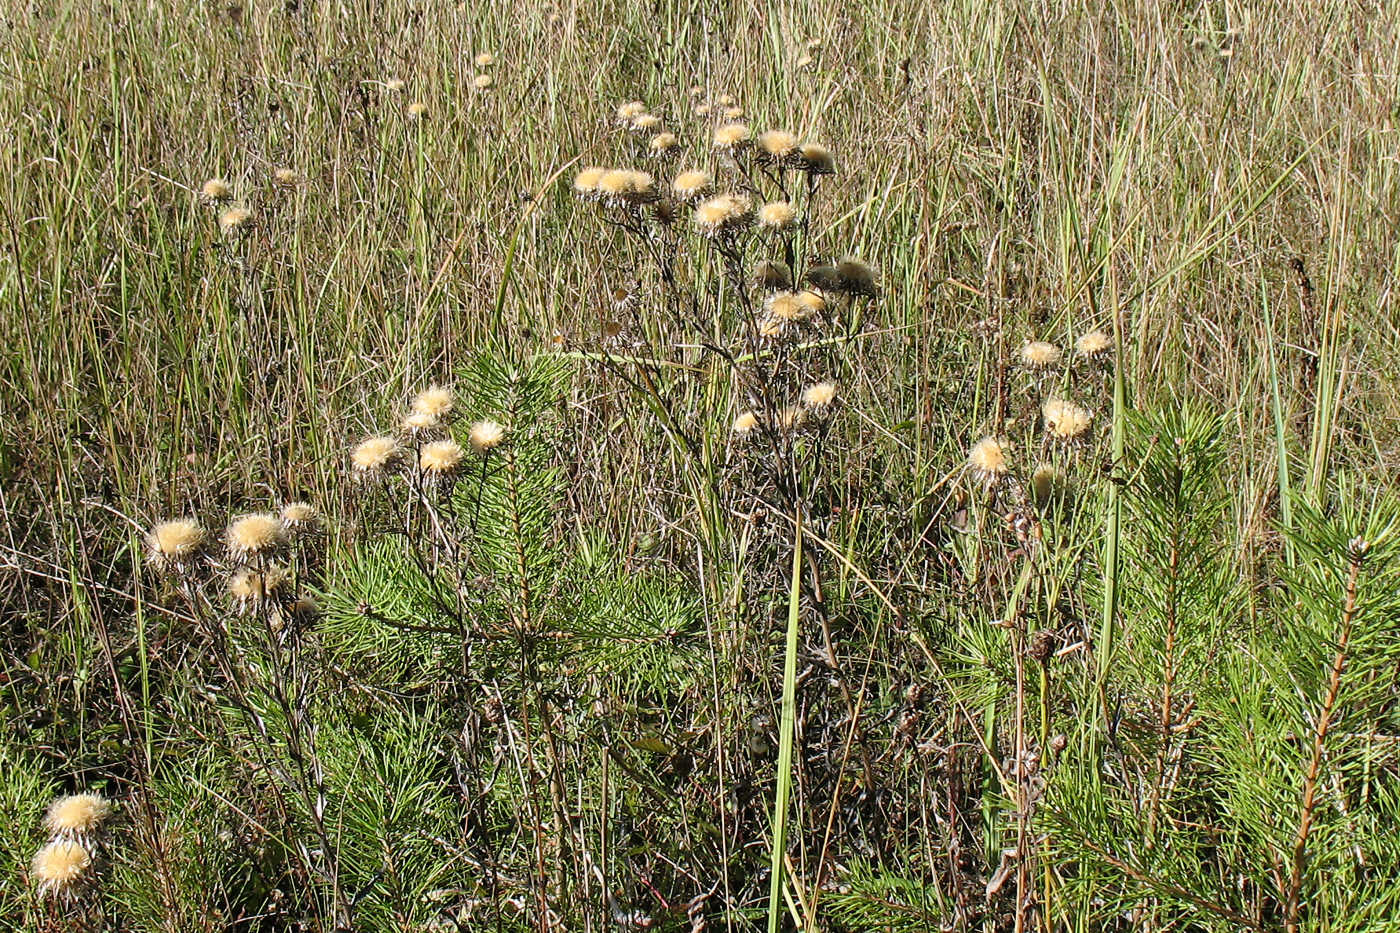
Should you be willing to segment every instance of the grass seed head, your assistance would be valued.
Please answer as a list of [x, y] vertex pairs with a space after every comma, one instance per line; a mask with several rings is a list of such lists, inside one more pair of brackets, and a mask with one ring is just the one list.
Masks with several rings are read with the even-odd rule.
[[59, 797], [50, 804], [44, 818], [44, 827], [52, 837], [84, 840], [89, 839], [99, 831], [112, 812], [112, 804], [99, 794], [88, 792]]
[[1031, 369], [1042, 369], [1054, 366], [1060, 362], [1062, 354], [1059, 348], [1049, 342], [1039, 341], [1026, 342], [1021, 351], [1022, 364]]
[[178, 570], [186, 566], [200, 554], [206, 541], [206, 532], [197, 520], [190, 517], [163, 522], [152, 528], [146, 535], [148, 558], [152, 564], [162, 569]]
[[35, 853], [31, 863], [31, 878], [41, 896], [62, 899], [71, 899], [89, 882], [94, 860], [89, 849], [75, 839], [53, 839]]
[[359, 444], [352, 452], [350, 457], [353, 470], [363, 476], [383, 476], [396, 465], [402, 453], [399, 443], [392, 437], [381, 436], [367, 439]]
[[472, 425], [469, 434], [469, 443], [478, 454], [485, 454], [496, 448], [504, 441], [507, 432], [505, 427], [491, 420], [483, 420]]

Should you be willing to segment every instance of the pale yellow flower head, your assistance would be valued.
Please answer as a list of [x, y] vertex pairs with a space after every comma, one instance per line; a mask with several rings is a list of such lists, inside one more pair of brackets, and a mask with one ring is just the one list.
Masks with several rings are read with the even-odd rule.
[[382, 436], [370, 438], [360, 443], [351, 453], [351, 464], [356, 472], [366, 476], [383, 474], [396, 464], [402, 452], [398, 443], [393, 437]]
[[164, 569], [177, 569], [187, 564], [198, 556], [206, 540], [206, 533], [198, 521], [192, 518], [185, 518], [159, 523], [146, 534], [146, 543], [150, 563]]
[[1106, 353], [1113, 348], [1113, 338], [1099, 329], [1083, 334], [1076, 342], [1076, 351], [1085, 357], [1094, 358]]
[[1004, 475], [1009, 469], [1007, 446], [1004, 442], [988, 436], [974, 444], [969, 453], [968, 462], [970, 467], [981, 476], [989, 478]]
[[112, 812], [112, 804], [99, 794], [88, 792], [59, 797], [51, 803], [44, 817], [44, 828], [54, 837], [85, 839], [97, 833]]
[[225, 533], [225, 544], [231, 556], [238, 560], [271, 554], [287, 544], [287, 533], [280, 516], [273, 513], [248, 513], [233, 519]]
[[758, 211], [758, 223], [761, 228], [782, 232], [790, 230], [796, 225], [796, 211], [790, 203], [785, 201], [775, 201], [764, 204]]
[[30, 875], [41, 896], [65, 899], [71, 898], [89, 881], [94, 860], [90, 851], [81, 843], [75, 840], [62, 838], [52, 840], [36, 852], [31, 862]]
[[469, 434], [469, 442], [473, 449], [480, 454], [486, 453], [494, 449], [504, 441], [507, 432], [505, 427], [491, 420], [483, 420], [472, 425]]
[[735, 150], [746, 145], [750, 139], [750, 131], [748, 125], [738, 122], [732, 122], [719, 127], [714, 134], [713, 145], [716, 149]]
[[1047, 433], [1060, 440], [1074, 440], [1082, 436], [1090, 427], [1093, 416], [1088, 410], [1065, 400], [1052, 398], [1045, 401], [1042, 407], [1044, 422]]
[[749, 225], [753, 219], [752, 203], [747, 194], [727, 193], [709, 199], [697, 206], [694, 215], [694, 221], [698, 229], [707, 236], [715, 236], [736, 231]]
[[672, 183], [672, 190], [676, 197], [685, 201], [691, 201], [704, 196], [712, 190], [714, 182], [710, 173], [702, 170], [686, 170], [676, 176]]
[[1059, 363], [1062, 357], [1061, 350], [1052, 343], [1041, 341], [1026, 342], [1021, 351], [1021, 361], [1027, 368], [1040, 369], [1051, 367]]
[[460, 445], [454, 440], [446, 439], [424, 445], [420, 452], [419, 464], [424, 473], [433, 478], [447, 477], [457, 472], [465, 461], [465, 453]]

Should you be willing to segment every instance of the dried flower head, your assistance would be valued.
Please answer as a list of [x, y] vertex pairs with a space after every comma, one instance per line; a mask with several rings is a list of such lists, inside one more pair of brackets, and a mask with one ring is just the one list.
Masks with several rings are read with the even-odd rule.
[[440, 420], [446, 419], [452, 411], [455, 401], [454, 393], [451, 388], [434, 384], [419, 392], [413, 399], [410, 406], [412, 411], [424, 413]]
[[765, 301], [765, 310], [768, 316], [773, 319], [787, 323], [793, 323], [805, 320], [811, 315], [810, 309], [795, 293], [788, 291], [782, 291], [771, 294]]
[[809, 68], [814, 64], [814, 60], [812, 56], [808, 54], [803, 54], [795, 61], [795, 68], [799, 70], [805, 70]]
[[779, 412], [777, 422], [779, 427], [784, 430], [798, 430], [807, 423], [808, 411], [803, 407], [795, 405], [786, 407]]
[[1061, 479], [1056, 469], [1051, 464], [1039, 464], [1032, 473], [1030, 485], [1033, 499], [1037, 503], [1043, 505], [1051, 499], [1061, 484]]
[[835, 267], [841, 290], [853, 296], [874, 297], [878, 292], [874, 273], [870, 266], [862, 260], [852, 257], [845, 257], [838, 261]]
[[112, 811], [112, 804], [99, 794], [88, 792], [59, 797], [50, 804], [44, 818], [45, 829], [54, 837], [88, 841], [100, 830]]
[[89, 880], [94, 860], [89, 850], [79, 842], [71, 839], [54, 839], [37, 851], [31, 863], [31, 878], [41, 896], [68, 899], [75, 895]]
[[401, 430], [410, 437], [419, 438], [440, 428], [443, 423], [439, 417], [426, 411], [412, 410], [402, 419], [400, 424]]
[[763, 132], [757, 137], [758, 151], [759, 158], [764, 161], [776, 163], [786, 162], [797, 154], [799, 142], [796, 136], [788, 131], [775, 129]]
[[422, 101], [414, 101], [407, 106], [406, 110], [406, 114], [410, 120], [421, 120], [426, 118], [428, 114], [428, 107], [426, 103]]
[[597, 190], [606, 200], [615, 205], [647, 203], [656, 197], [654, 178], [645, 172], [626, 169], [614, 169], [603, 173], [598, 181]]
[[745, 124], [737, 122], [732, 122], [721, 126], [716, 131], [713, 138], [713, 148], [732, 151], [742, 148], [750, 141], [750, 128]]
[[832, 405], [836, 397], [837, 387], [833, 381], [823, 381], [810, 386], [803, 390], [801, 397], [803, 404], [817, 411], [822, 411]]
[[742, 118], [745, 112], [742, 107], [736, 106], [732, 106], [723, 109], [722, 114], [723, 118], [729, 121], [736, 121]]
[[403, 79], [397, 78], [389, 78], [384, 83], [384, 87], [386, 91], [394, 93], [402, 92], [406, 87], [406, 83]]
[[779, 261], [762, 260], [755, 265], [753, 276], [754, 283], [758, 288], [770, 291], [792, 288], [792, 273], [787, 264]]
[[970, 467], [980, 475], [986, 478], [998, 477], [1006, 473], [1009, 468], [1006, 446], [1004, 442], [988, 436], [976, 443], [970, 450], [968, 461]]
[[649, 150], [654, 154], [664, 156], [673, 154], [678, 147], [678, 140], [674, 133], [664, 132], [653, 137], [649, 144]]
[[253, 212], [248, 208], [241, 206], [235, 206], [226, 209], [220, 213], [218, 221], [221, 231], [226, 235], [232, 236], [241, 232], [249, 226], [253, 218]]
[[816, 143], [803, 143], [799, 150], [799, 166], [810, 175], [825, 175], [834, 174], [835, 170], [834, 156], [828, 148]]
[[507, 432], [505, 427], [493, 421], [483, 420], [472, 425], [469, 434], [469, 442], [476, 453], [487, 453], [500, 445], [505, 438]]
[[1091, 412], [1070, 402], [1060, 399], [1050, 398], [1043, 403], [1042, 410], [1046, 431], [1051, 435], [1061, 440], [1075, 440], [1086, 432], [1090, 426], [1093, 417]]
[[146, 533], [146, 541], [149, 562], [162, 569], [179, 569], [187, 565], [199, 555], [206, 540], [206, 533], [198, 521], [192, 518], [170, 520], [159, 524]]
[[420, 468], [431, 478], [441, 478], [450, 476], [458, 471], [464, 462], [465, 453], [460, 445], [454, 440], [444, 439], [424, 445], [420, 451], [419, 462]]
[[733, 433], [742, 437], [751, 434], [757, 427], [759, 422], [756, 414], [751, 411], [746, 411], [737, 416], [733, 422], [732, 427]]
[[661, 119], [656, 115], [648, 113], [642, 113], [633, 118], [629, 125], [632, 130], [639, 132], [648, 132], [653, 131], [659, 128], [661, 124]]
[[726, 93], [718, 96], [717, 103], [722, 107], [732, 107], [737, 105], [737, 100], [732, 94]]
[[1042, 341], [1026, 342], [1021, 351], [1022, 364], [1029, 368], [1036, 369], [1048, 368], [1059, 363], [1062, 356], [1060, 349], [1053, 344]]
[[672, 183], [672, 191], [678, 199], [685, 201], [691, 201], [701, 198], [710, 192], [713, 187], [713, 178], [710, 173], [702, 170], [687, 170], [677, 175]]
[[696, 116], [703, 117], [709, 116], [712, 112], [713, 109], [711, 105], [707, 103], [701, 102], [694, 107], [693, 111]]
[[699, 98], [704, 96], [705, 90], [703, 86], [697, 85], [692, 85], [689, 89], [689, 95], [693, 98]]
[[769, 316], [765, 316], [758, 321], [757, 329], [759, 336], [765, 339], [777, 339], [783, 337], [788, 329], [788, 323], [780, 319]]
[[592, 197], [599, 194], [599, 182], [608, 170], [598, 166], [587, 166], [576, 174], [573, 184], [574, 191], [582, 197]]
[[392, 437], [382, 436], [367, 439], [359, 444], [352, 452], [350, 458], [353, 469], [363, 476], [382, 475], [396, 464], [402, 453], [399, 443]]
[[1096, 358], [1110, 351], [1113, 346], [1113, 340], [1109, 335], [1099, 330], [1095, 330], [1082, 335], [1076, 342], [1076, 352], [1088, 358]]
[[821, 314], [826, 310], [826, 302], [822, 295], [810, 290], [803, 290], [796, 293], [797, 301], [801, 303], [809, 317]]
[[284, 187], [294, 187], [300, 183], [301, 177], [297, 171], [289, 167], [280, 167], [274, 171], [273, 176], [274, 182], [278, 185]]
[[477, 52], [473, 59], [474, 66], [478, 68], [486, 68], [491, 67], [494, 63], [494, 55], [488, 51]]
[[758, 211], [758, 223], [761, 228], [782, 232], [790, 230], [795, 226], [796, 218], [796, 211], [790, 203], [785, 201], [775, 201], [764, 204]]
[[291, 576], [285, 568], [273, 565], [260, 572], [244, 568], [237, 571], [230, 576], [227, 586], [229, 594], [242, 609], [246, 610], [267, 602], [279, 599], [285, 595], [291, 584]]
[[225, 544], [231, 556], [237, 560], [268, 555], [284, 547], [287, 542], [287, 535], [280, 516], [272, 513], [248, 513], [238, 517], [231, 522], [225, 533]]
[[843, 290], [843, 280], [836, 266], [823, 264], [810, 267], [803, 280], [810, 285], [821, 290], [834, 292]]
[[623, 104], [618, 107], [616, 114], [618, 121], [622, 123], [630, 123], [632, 120], [646, 112], [645, 103], [635, 100]]
[[302, 501], [294, 501], [284, 505], [280, 511], [280, 517], [284, 527], [290, 537], [294, 538], [313, 533], [319, 530], [321, 521], [318, 510], [309, 503]]
[[494, 84], [494, 79], [492, 75], [488, 73], [480, 73], [475, 76], [472, 82], [474, 87], [479, 90], [486, 90], [491, 88]]
[[217, 177], [206, 180], [201, 187], [201, 193], [203, 197], [211, 201], [221, 201], [230, 199], [233, 195], [232, 186], [225, 180]]
[[752, 202], [746, 194], [734, 193], [726, 193], [706, 200], [695, 209], [694, 220], [698, 229], [707, 236], [718, 236], [722, 234], [730, 233], [748, 226], [752, 220]]

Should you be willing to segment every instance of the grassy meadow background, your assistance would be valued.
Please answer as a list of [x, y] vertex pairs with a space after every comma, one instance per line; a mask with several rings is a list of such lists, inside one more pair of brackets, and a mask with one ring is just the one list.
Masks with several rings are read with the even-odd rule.
[[[1400, 930], [1394, 477], [1400, 466], [1400, 4], [1318, 1], [1273, 3], [440, 3], [11, 3], [0, 16], [0, 909], [6, 928], [146, 930]], [[881, 289], [793, 380], [835, 379], [840, 406], [802, 446], [797, 495], [771, 495], [762, 456], [730, 435], [747, 402], [741, 364], [703, 348], [731, 334], [722, 273], [680, 219], [685, 286], [715, 303], [699, 336], [659, 313], [664, 287], [645, 247], [570, 190], [584, 165], [721, 169], [708, 149], [718, 118], [693, 111], [729, 94], [754, 131], [784, 127], [836, 154], [800, 241], [809, 257], [862, 257]], [[460, 540], [434, 544], [430, 560], [473, 567], [450, 587], [478, 631], [381, 625], [383, 604], [426, 625], [440, 580], [381, 549], [423, 515], [354, 479], [346, 457], [360, 439], [391, 429], [417, 390], [453, 384], [464, 416], [502, 419], [518, 438], [527, 540], [477, 537], [479, 512], [510, 508], [484, 466]], [[155, 522], [193, 513], [209, 527], [298, 498], [317, 506], [328, 530], [299, 572], [322, 615], [288, 648], [215, 621], [217, 571], [192, 591], [149, 568], [142, 536]], [[86, 886], [69, 897], [43, 896], [30, 875], [50, 799], [89, 789], [118, 804]], [[1018, 353], [1034, 339], [1067, 348], [1094, 329], [1117, 336], [1110, 363], [1027, 373]], [[681, 159], [659, 167], [614, 113], [635, 98], [680, 138]], [[539, 592], [514, 605], [467, 556], [511, 545]], [[1095, 415], [1088, 434], [1067, 445], [1041, 435], [1040, 402], [1064, 391]], [[1007, 436], [1014, 479], [986, 481], [966, 466], [973, 443]], [[224, 177], [253, 220], [230, 236], [199, 190]], [[782, 883], [770, 897], [773, 799], [790, 792]], [[778, 768], [784, 686], [797, 722], [793, 769]], [[230, 669], [281, 712], [230, 700]], [[512, 630], [524, 605], [558, 638]], [[794, 513], [809, 530], [794, 571]], [[785, 678], [789, 611], [799, 634]]]

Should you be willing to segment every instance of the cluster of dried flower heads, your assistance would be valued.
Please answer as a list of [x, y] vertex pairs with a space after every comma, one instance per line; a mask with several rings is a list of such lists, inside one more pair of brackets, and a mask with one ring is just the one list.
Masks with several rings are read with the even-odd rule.
[[[399, 473], [420, 480], [423, 485], [435, 487], [447, 485], [467, 464], [467, 451], [453, 435], [455, 396], [449, 387], [433, 385], [417, 394], [411, 401], [407, 412], [401, 420], [397, 433], [366, 438], [352, 450], [349, 457], [352, 470], [361, 480], [376, 481]], [[494, 421], [484, 420], [471, 424], [467, 432], [466, 442], [475, 453], [486, 456], [506, 439], [507, 429]]]
[[105, 828], [113, 809], [111, 802], [96, 793], [86, 792], [58, 797], [50, 804], [43, 821], [50, 838], [32, 857], [30, 869], [30, 879], [40, 896], [67, 901], [77, 897], [95, 881], [101, 847], [105, 841]]

